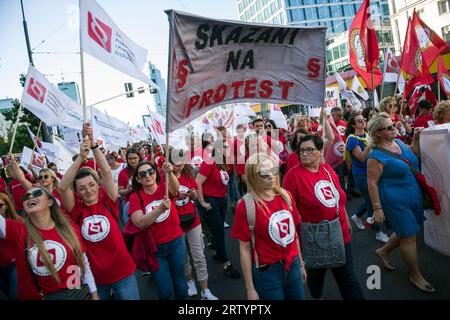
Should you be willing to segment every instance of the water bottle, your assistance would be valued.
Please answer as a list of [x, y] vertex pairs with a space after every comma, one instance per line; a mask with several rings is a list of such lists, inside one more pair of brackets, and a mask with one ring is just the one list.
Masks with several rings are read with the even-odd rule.
[[364, 223], [365, 228], [367, 229], [371, 228], [375, 221], [373, 217], [368, 217]]

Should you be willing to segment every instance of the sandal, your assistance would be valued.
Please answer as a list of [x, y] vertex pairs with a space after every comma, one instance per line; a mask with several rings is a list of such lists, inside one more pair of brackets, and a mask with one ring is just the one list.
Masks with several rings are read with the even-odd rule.
[[419, 284], [415, 282], [414, 282], [412, 278], [409, 278], [409, 281], [416, 286], [419, 290], [429, 293], [434, 293], [435, 291], [435, 290], [434, 286], [429, 283], [427, 283], [424, 285]]
[[392, 265], [390, 261], [384, 258], [379, 252], [380, 249], [376, 250], [376, 252], [377, 255], [381, 260], [384, 266], [384, 267], [390, 271], [394, 271], [396, 270], [394, 265]]

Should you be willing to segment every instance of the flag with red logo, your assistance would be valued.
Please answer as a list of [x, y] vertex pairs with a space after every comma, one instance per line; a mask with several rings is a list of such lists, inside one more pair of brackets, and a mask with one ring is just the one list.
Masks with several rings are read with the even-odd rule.
[[87, 53], [115, 69], [148, 84], [155, 88], [159, 88], [149, 77], [142, 72], [147, 58], [147, 50], [137, 45], [122, 32], [98, 3], [94, 0], [80, 0], [80, 46], [83, 51]]
[[437, 76], [441, 86], [449, 99], [450, 97], [450, 73], [445, 64], [441, 56], [439, 56], [438, 59], [438, 67]]
[[277, 128], [281, 129], [282, 128], [287, 130], [288, 128], [288, 126], [287, 121], [285, 116], [278, 105], [272, 104], [270, 106], [270, 114], [269, 118], [274, 121], [277, 127]]
[[342, 139], [339, 131], [336, 127], [335, 123], [332, 117], [328, 116], [328, 121], [334, 133], [334, 140], [332, 145], [328, 151], [327, 152], [325, 158], [325, 162], [327, 163], [334, 169], [336, 168], [343, 163], [343, 159], [345, 147], [345, 144]]
[[373, 73], [373, 86], [375, 88], [382, 82], [383, 76], [378, 65], [379, 53], [376, 35], [371, 19], [370, 8], [370, 0], [364, 0], [351, 25], [349, 32], [350, 63], [354, 69], [363, 79], [367, 86], [368, 90], [372, 90], [372, 71]]
[[166, 136], [165, 129], [166, 123], [165, 118], [161, 115], [153, 111], [149, 110], [150, 113], [148, 117], [145, 117], [146, 125], [150, 128], [151, 132], [152, 135], [160, 146], [161, 146], [166, 143]]
[[37, 148], [42, 148], [42, 143], [38, 137], [33, 134], [29, 128], [28, 126], [27, 129], [27, 130], [30, 137], [33, 142], [33, 144], [36, 144], [37, 146]]
[[418, 14], [414, 10], [412, 23], [415, 31], [420, 48], [422, 52], [422, 56], [427, 66], [431, 66], [435, 60], [446, 48], [446, 42], [442, 39], [430, 28], [421, 20]]
[[326, 70], [325, 42], [326, 27], [301, 27], [269, 25], [258, 25], [240, 22], [212, 19], [170, 10], [165, 12], [169, 15], [171, 34], [168, 45], [171, 49], [168, 82], [169, 100], [167, 101], [169, 118], [168, 127], [169, 132], [185, 125], [217, 106], [237, 102], [298, 103], [309, 105], [323, 105], [324, 101]]
[[392, 52], [390, 48], [387, 48], [385, 53], [384, 66], [384, 74], [383, 81], [388, 83], [395, 82], [397, 81], [398, 75], [400, 71], [400, 64], [399, 62]]

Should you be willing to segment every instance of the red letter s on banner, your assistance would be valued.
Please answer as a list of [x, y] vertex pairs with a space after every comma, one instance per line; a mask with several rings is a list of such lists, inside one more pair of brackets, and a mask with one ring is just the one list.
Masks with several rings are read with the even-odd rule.
[[311, 58], [308, 62], [308, 70], [311, 72], [307, 74], [309, 78], [316, 78], [319, 76], [320, 66], [318, 63], [320, 60], [319, 58]]

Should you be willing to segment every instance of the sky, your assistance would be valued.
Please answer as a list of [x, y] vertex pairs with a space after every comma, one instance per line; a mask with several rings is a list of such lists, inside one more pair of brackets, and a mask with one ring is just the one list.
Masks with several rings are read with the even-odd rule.
[[[79, 13], [77, 0], [23, 0], [23, 2], [33, 56], [34, 66], [53, 83], [76, 81], [81, 91], [80, 59], [79, 53]], [[167, 17], [163, 10], [172, 9], [217, 19], [238, 20], [236, 0], [129, 0], [125, 1], [109, 0], [97, 0], [118, 27], [134, 42], [148, 50], [147, 59], [161, 71], [163, 78], [167, 78], [167, 58], [169, 29]], [[22, 21], [20, 0], [0, 0], [0, 37], [1, 41], [0, 52], [0, 98], [20, 98], [23, 90], [19, 81], [19, 74], [27, 72], [29, 63]], [[87, 105], [124, 93], [124, 82], [132, 82], [134, 89], [145, 84], [138, 80], [127, 76], [85, 53], [84, 58]], [[121, 97], [95, 106], [125, 122], [135, 126], [142, 123], [142, 115], [148, 113], [146, 105], [154, 109], [153, 97], [147, 91], [142, 94], [135, 93], [135, 98]]]

